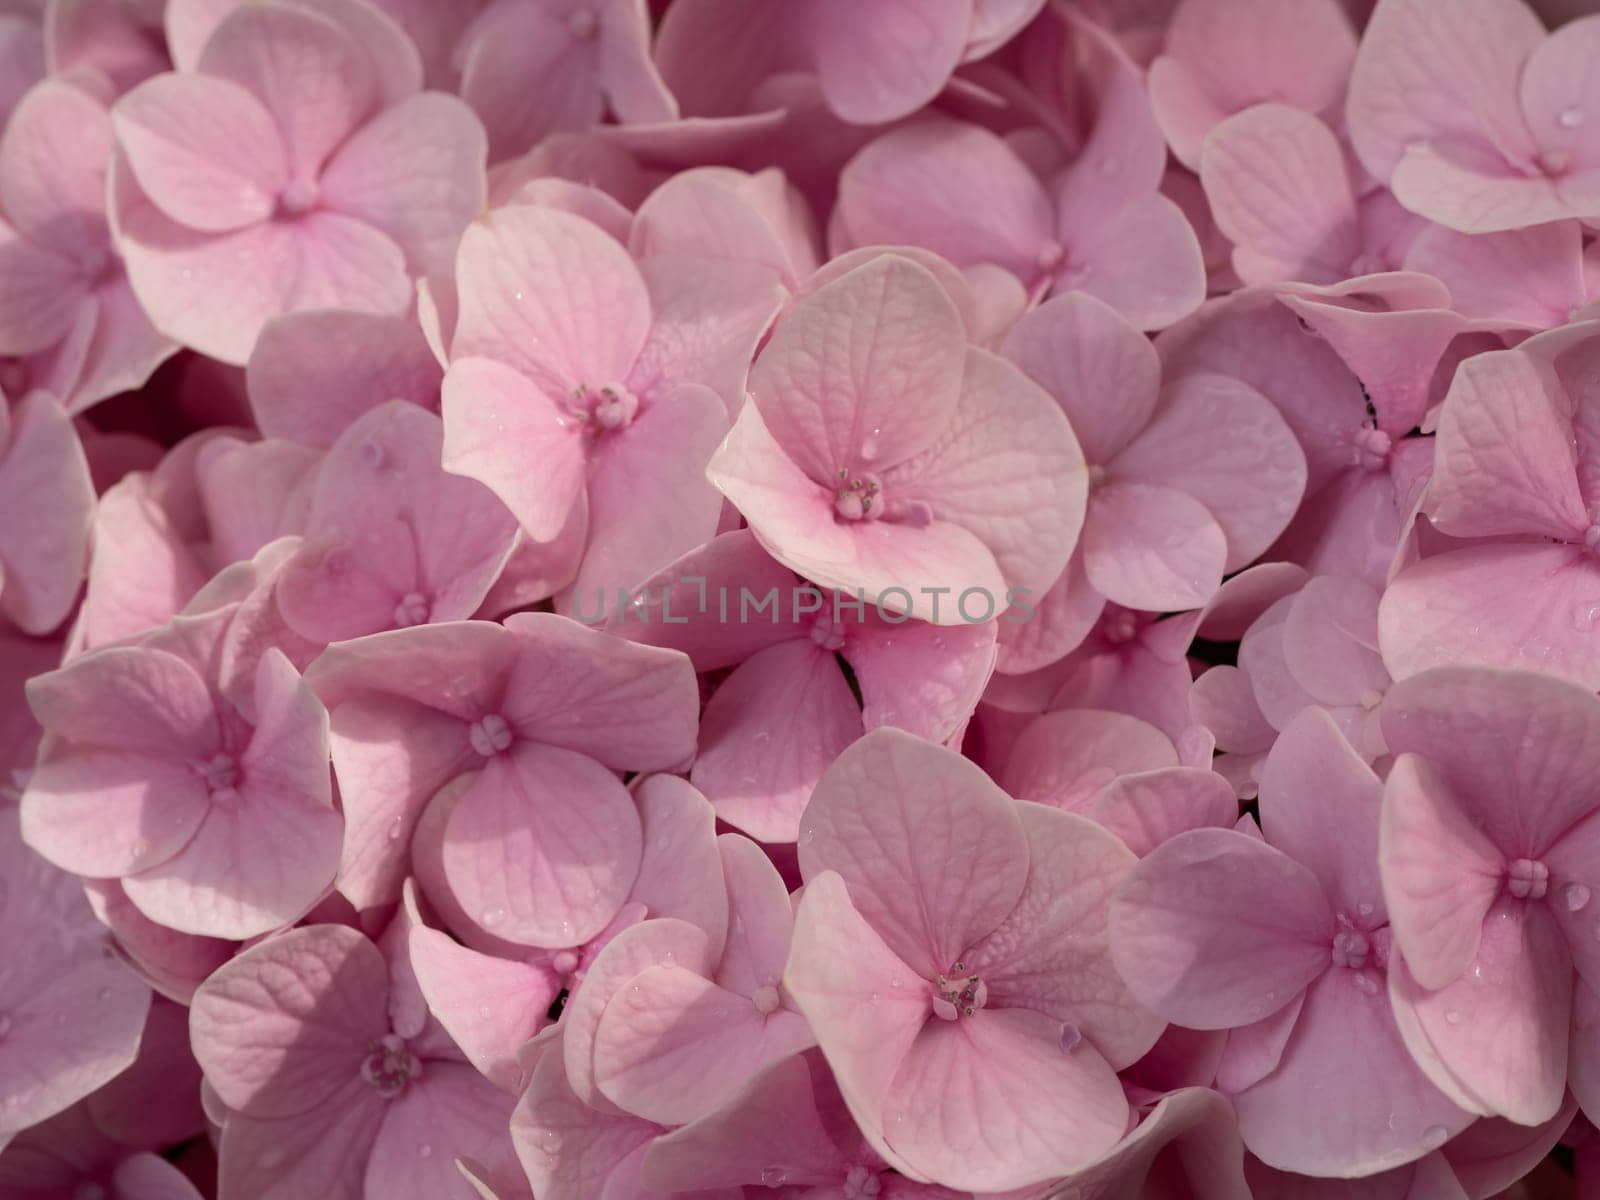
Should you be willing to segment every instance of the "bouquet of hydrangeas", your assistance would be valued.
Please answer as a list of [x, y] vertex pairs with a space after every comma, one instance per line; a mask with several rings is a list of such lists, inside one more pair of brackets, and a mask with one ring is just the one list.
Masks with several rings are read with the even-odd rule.
[[1600, 11], [1524, 0], [0, 0], [0, 1200], [1561, 1200], [1600, 1193], [1600, 811]]

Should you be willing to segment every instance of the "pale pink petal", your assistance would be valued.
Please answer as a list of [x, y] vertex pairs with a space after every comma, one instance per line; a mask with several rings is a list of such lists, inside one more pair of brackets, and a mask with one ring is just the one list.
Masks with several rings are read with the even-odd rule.
[[266, 323], [247, 365], [246, 377], [251, 409], [262, 435], [327, 448], [361, 414], [394, 397], [428, 408], [437, 408], [441, 371], [414, 319], [342, 310], [294, 312]]
[[832, 654], [805, 637], [765, 649], [737, 668], [717, 689], [706, 708], [691, 780], [704, 792], [723, 820], [763, 842], [794, 842], [799, 834], [801, 815], [821, 774], [863, 731], [861, 712]]
[[1522, 68], [1518, 96], [1523, 116], [1545, 164], [1566, 163], [1581, 169], [1600, 166], [1600, 147], [1591, 118], [1600, 115], [1600, 85], [1593, 67], [1600, 52], [1600, 21], [1579, 18], [1564, 23], [1532, 50]]
[[832, 109], [847, 122], [878, 125], [910, 114], [933, 99], [940, 92], [965, 48], [973, 9], [972, 0], [941, 0], [932, 6], [912, 0], [886, 0], [865, 10], [846, 0], [822, 0], [811, 17], [812, 49], [824, 96]]
[[1238, 817], [1239, 808], [1233, 784], [1212, 770], [1180, 766], [1122, 776], [1105, 787], [1086, 814], [1120, 838], [1134, 854], [1142, 856], [1180, 832], [1209, 826], [1230, 827]]
[[679, 966], [662, 965], [649, 968], [620, 990], [607, 1007], [595, 1034], [595, 1081], [607, 1097], [628, 1112], [668, 1125], [684, 1124], [720, 1108], [754, 1073], [807, 1047], [814, 1041], [803, 1017], [783, 1008], [764, 1015], [748, 998], [729, 991]]
[[525, 1080], [516, 1055], [524, 1043], [548, 1023], [548, 1011], [560, 992], [560, 979], [550, 971], [531, 964], [492, 957], [463, 946], [435, 929], [414, 929], [410, 936], [410, 958], [429, 1010], [480, 1073], [502, 1089], [515, 1094]]
[[1237, 666], [1221, 665], [1209, 669], [1196, 679], [1189, 693], [1189, 707], [1194, 719], [1213, 732], [1219, 748], [1229, 753], [1252, 754], [1269, 750], [1278, 732], [1260, 709], [1253, 690], [1251, 676]]
[[840, 218], [855, 245], [913, 244], [939, 253], [958, 266], [994, 262], [1031, 283], [1040, 270], [1039, 255], [1053, 235], [1055, 221], [1050, 202], [1039, 180], [1002, 140], [980, 127], [944, 119], [931, 119], [890, 132], [867, 146], [846, 166], [840, 178]]
[[1135, 863], [1134, 856], [1114, 834], [1085, 818], [1034, 804], [1018, 808], [1029, 840], [1029, 878], [1013, 912], [989, 936], [968, 950], [963, 961], [987, 984], [989, 1000], [1000, 1007], [1028, 1009], [1067, 1023], [1088, 1040], [1115, 1070], [1123, 1068], [1143, 1057], [1159, 1036], [1166, 1021], [1137, 1003], [1112, 964], [1107, 923], [1110, 896]]
[[1600, 704], [1589, 689], [1549, 675], [1454, 666], [1404, 680], [1390, 690], [1381, 718], [1393, 753], [1414, 753], [1427, 758], [1467, 819], [1508, 859], [1540, 856], [1595, 808], [1595, 782], [1600, 776]]
[[1372, 973], [1333, 968], [1309, 988], [1297, 1023], [1272, 1074], [1233, 1097], [1246, 1146], [1265, 1162], [1281, 1169], [1320, 1175], [1373, 1173], [1407, 1163], [1433, 1150], [1472, 1121], [1473, 1115], [1456, 1107], [1428, 1081], [1407, 1054], [1383, 987]]
[[676, 1191], [759, 1182], [763, 1171], [776, 1165], [790, 1184], [825, 1185], [846, 1171], [842, 1149], [836, 1142], [833, 1122], [843, 1103], [821, 1057], [816, 1052], [788, 1057], [761, 1072], [719, 1110], [655, 1140], [648, 1152], [640, 1175], [650, 1185], [661, 1190]]
[[9, 355], [27, 355], [49, 350], [69, 334], [88, 290], [80, 267], [69, 255], [33, 243], [0, 222], [0, 351]]
[[515, 1100], [462, 1064], [434, 1060], [426, 1063], [423, 1074], [386, 1108], [381, 1129], [372, 1145], [365, 1175], [365, 1194], [415, 1200], [448, 1195], [462, 1186], [455, 1159], [464, 1158], [485, 1165], [496, 1174], [515, 1171], [512, 1149], [506, 1136]]
[[1112, 460], [1145, 426], [1155, 410], [1159, 393], [1160, 361], [1149, 340], [1103, 302], [1083, 293], [1071, 293], [1051, 300], [1018, 320], [1006, 337], [1002, 352], [1049, 392], [1066, 413], [1089, 463], [1103, 466]]
[[[892, 521], [846, 523], [836, 519], [834, 494], [811, 480], [786, 454], [768, 430], [755, 403], [744, 408], [708, 467], [708, 478], [737, 506], [768, 553], [818, 585], [854, 597], [857, 592], [886, 612], [929, 621], [933, 615], [927, 596], [943, 587], [947, 595], [969, 590], [1003, 599], [1008, 588], [993, 554], [976, 535], [959, 525], [937, 519], [921, 528]], [[946, 609], [946, 622], [960, 620]], [[907, 581], [917, 581], [915, 595]]]
[[638, 975], [653, 966], [673, 963], [701, 974], [709, 973], [711, 952], [704, 930], [674, 917], [649, 920], [622, 931], [605, 946], [589, 966], [582, 981], [564, 1006], [560, 1028], [566, 1079], [578, 1099], [601, 1112], [612, 1113], [616, 1108], [600, 1094], [595, 1082], [594, 1048], [596, 1032], [612, 997]]
[[359, 1068], [372, 1042], [388, 1033], [385, 1003], [388, 987], [386, 966], [377, 948], [356, 930], [341, 926], [321, 925], [300, 928], [251, 948], [211, 976], [196, 994], [189, 1019], [194, 1049], [210, 1085], [229, 1108], [252, 1117], [279, 1118], [310, 1112], [348, 1080], [359, 1081]]
[[1165, 53], [1151, 65], [1150, 82], [1153, 106], [1176, 156], [1192, 169], [1201, 162], [1201, 141], [1209, 128], [1226, 117], [1261, 102], [1279, 101], [1309, 113], [1329, 112], [1342, 100], [1349, 70], [1356, 51], [1356, 39], [1344, 7], [1332, 0], [1295, 0], [1291, 3], [1256, 0], [1243, 7], [1226, 0], [1185, 0], [1174, 13], [1166, 34]]
[[1459, 366], [1439, 418], [1434, 470], [1424, 503], [1425, 512], [1440, 531], [1458, 537], [1537, 534], [1562, 540], [1581, 541], [1589, 521], [1578, 485], [1572, 419], [1548, 389], [1535, 361], [1523, 353], [1509, 351], [1475, 356]]
[[819, 782], [801, 823], [800, 862], [808, 880], [825, 871], [837, 872], [849, 888], [850, 902], [902, 960], [931, 977], [949, 969], [976, 940], [994, 930], [1014, 908], [1025, 887], [1027, 866], [1026, 835], [1014, 803], [970, 761], [891, 727], [869, 733], [839, 756]]
[[1385, 664], [1390, 673], [1400, 679], [1435, 666], [1469, 663], [1551, 672], [1600, 689], [1600, 645], [1594, 637], [1594, 623], [1600, 620], [1600, 571], [1585, 546], [1518, 544], [1481, 544], [1429, 558], [1399, 574], [1384, 595], [1379, 612], [1379, 635]]
[[1482, 940], [1467, 974], [1444, 988], [1427, 992], [1399, 961], [1391, 963], [1389, 993], [1402, 1036], [1424, 1074], [1459, 1106], [1487, 1115], [1499, 1115], [1529, 1126], [1548, 1120], [1561, 1105], [1565, 1082], [1574, 980], [1570, 953], [1548, 910], [1543, 905], [1526, 905], [1507, 897], [1497, 903], [1484, 923]]
[[1180, 208], [1165, 196], [1154, 192], [1116, 206], [1110, 214], [1094, 213], [1094, 224], [1079, 231], [1078, 222], [1091, 219], [1064, 206], [1060, 218], [1063, 239], [1074, 246], [1062, 274], [1057, 276], [1053, 290], [1079, 289], [1105, 302], [1142, 330], [1161, 330], [1193, 312], [1205, 298], [1205, 264], [1194, 230]]
[[1383, 785], [1326, 714], [1311, 708], [1286, 727], [1268, 755], [1261, 773], [1259, 809], [1262, 829], [1269, 843], [1314, 872], [1335, 912], [1362, 930], [1373, 930], [1385, 923], [1384, 892], [1379, 877], [1379, 830]]
[[112, 127], [103, 104], [88, 89], [53, 79], [31, 89], [5, 124], [0, 144], [0, 205], [8, 222], [26, 237], [64, 253], [90, 261], [106, 249], [105, 208], [105, 177], [112, 150]]
[[191, 229], [214, 232], [242, 229], [272, 217], [289, 178], [281, 137], [271, 115], [247, 89], [227, 80], [198, 75], [164, 74], [143, 84], [120, 100], [111, 114], [119, 145], [139, 186], [165, 215]]
[[369, 122], [339, 148], [320, 178], [321, 202], [331, 209], [358, 218], [385, 233], [405, 251], [409, 270], [415, 274], [449, 273], [454, 263], [457, 242], [470, 221], [481, 213], [487, 199], [484, 166], [486, 151], [482, 127], [462, 102], [444, 94], [428, 93], [403, 101]]
[[0, 596], [0, 610], [24, 632], [38, 635], [50, 632], [64, 621], [77, 597], [88, 562], [89, 540], [95, 507], [94, 490], [81, 443], [68, 418], [48, 395], [34, 392], [10, 412], [9, 442], [0, 453]]
[[1234, 571], [1260, 556], [1291, 520], [1306, 483], [1305, 458], [1290, 427], [1267, 400], [1247, 384], [1225, 376], [1191, 372], [1167, 387], [1152, 420], [1106, 466], [1112, 479], [1156, 483], [1182, 492], [1203, 504], [1227, 537], [1226, 571]]
[[970, 532], [992, 553], [1009, 592], [993, 596], [996, 614], [1014, 600], [1012, 592], [1042, 596], [1064, 569], [1078, 539], [1088, 491], [1082, 451], [1060, 408], [1010, 362], [974, 346], [967, 350], [960, 391], [951, 419], [925, 454], [884, 476], [889, 495], [926, 503], [936, 527], [948, 523]]
[[[919, 622], [868, 622], [858, 635], [850, 636], [841, 652], [854, 671], [862, 697], [862, 718], [867, 729], [893, 724], [939, 744], [949, 741], [971, 716], [994, 667], [996, 624], [985, 619], [985, 609], [975, 603], [965, 613], [968, 625], [944, 628]], [[955, 599], [961, 612], [961, 597]]]
[[629, 900], [644, 904], [652, 917], [678, 917], [704, 929], [713, 947], [721, 947], [728, 919], [726, 889], [721, 885], [722, 867], [714, 810], [704, 796], [678, 775], [657, 774], [646, 777], [633, 788], [641, 819], [644, 850]]
[[1564, 324], [1589, 298], [1584, 276], [1581, 228], [1576, 222], [1558, 221], [1523, 229], [1469, 236], [1433, 224], [1419, 235], [1405, 258], [1406, 269], [1432, 275], [1449, 287], [1453, 309], [1467, 317], [1540, 329]]
[[474, 222], [463, 235], [456, 265], [461, 307], [451, 348], [452, 361], [470, 355], [494, 358], [522, 372], [555, 404], [581, 385], [594, 390], [626, 380], [651, 328], [651, 304], [639, 272], [624, 249], [590, 222], [552, 209], [524, 206], [497, 210]]
[[864, 1138], [893, 1166], [904, 1162], [887, 1141], [884, 1104], [903, 1060], [931, 1015], [929, 982], [897, 957], [852, 905], [843, 878], [829, 870], [809, 879], [796, 912], [795, 936], [783, 985], [810, 1024], [840, 1090]]
[[1285, 662], [1299, 684], [1325, 704], [1374, 704], [1391, 682], [1378, 651], [1377, 617], [1380, 593], [1361, 580], [1337, 576], [1318, 576], [1306, 584], [1289, 608], [1284, 624], [1283, 647]]
[[278, 1200], [297, 1195], [359, 1195], [364, 1169], [386, 1111], [369, 1084], [360, 1078], [357, 1067], [352, 1067], [347, 1082], [330, 1085], [318, 1095], [326, 1098], [320, 1107], [281, 1119], [261, 1119], [237, 1114], [229, 1116], [220, 1140], [218, 1184], [221, 1189]]
[[1171, 741], [1153, 725], [1122, 713], [1067, 709], [1038, 716], [1020, 733], [997, 779], [1012, 796], [1072, 811], [1088, 812], [1096, 794], [1119, 775], [1178, 766], [1178, 757]]
[[1155, 612], [1194, 609], [1206, 603], [1220, 584], [1228, 548], [1223, 530], [1200, 502], [1173, 488], [1138, 482], [1110, 482], [1092, 492], [1083, 531], [1082, 552], [1086, 575], [1096, 590], [1117, 604]]
[[[590, 593], [609, 598], [634, 588], [653, 572], [705, 544], [715, 535], [723, 506], [722, 497], [706, 478], [706, 467], [729, 425], [721, 399], [708, 388], [687, 382], [652, 400], [621, 436], [607, 438], [591, 450], [588, 462], [588, 494], [589, 543], [570, 591], [577, 603]], [[558, 610], [567, 611], [566, 596], [557, 601]]]
[[625, 898], [641, 856], [639, 820], [631, 799], [614, 776], [589, 758], [553, 747], [525, 743], [487, 761], [476, 782], [454, 809], [445, 833], [444, 865], [452, 890], [476, 921], [499, 936], [550, 947], [578, 946], [603, 929]]
[[[491, 358], [471, 357], [454, 360], [443, 380], [442, 405], [445, 433], [443, 456], [444, 469], [477, 479], [497, 495], [533, 539], [546, 542], [556, 537], [570, 516], [584, 483], [584, 454], [574, 422], [551, 397], [518, 371]], [[530, 455], [545, 465], [539, 476], [529, 475], [524, 464]]]
[[1201, 829], [1182, 834], [1155, 849], [1135, 867], [1113, 899], [1111, 909], [1112, 957], [1136, 997], [1166, 1018], [1194, 1028], [1226, 1028], [1255, 1021], [1284, 1005], [1327, 967], [1334, 920], [1314, 874], [1263, 842], [1229, 830]]
[[957, 410], [964, 337], [958, 313], [933, 275], [913, 261], [887, 253], [810, 294], [782, 320], [751, 371], [749, 391], [769, 429], [786, 453], [815, 482], [832, 487], [841, 470], [896, 468], [936, 445]]
[[591, 1200], [605, 1195], [606, 1184], [619, 1163], [654, 1139], [660, 1128], [637, 1118], [592, 1107], [575, 1095], [567, 1080], [562, 1045], [556, 1042], [542, 1053], [534, 1067], [531, 1085], [511, 1117], [511, 1139], [528, 1181], [541, 1200]]
[[519, 613], [505, 619], [505, 627], [516, 633], [517, 654], [505, 684], [501, 712], [514, 729], [532, 740], [584, 754], [615, 770], [663, 770], [681, 766], [691, 757], [696, 737], [696, 682], [688, 658], [674, 651], [634, 645], [550, 613]]
[[379, 99], [375, 56], [366, 52], [357, 33], [344, 27], [337, 10], [324, 14], [301, 4], [243, 5], [224, 17], [205, 43], [196, 66], [199, 73], [221, 78], [251, 91], [279, 127], [289, 180], [315, 181], [331, 154], [373, 113]]
[[1087, 1042], [1064, 1050], [1060, 1022], [1039, 1012], [1000, 1008], [966, 1020], [928, 1022], [908, 1052], [885, 1098], [884, 1110], [897, 1150], [914, 1169], [957, 1187], [994, 1191], [1040, 1183], [1090, 1163], [1122, 1137], [1127, 1121], [1120, 1085], [1103, 1059]]
[[1262, 104], [1241, 112], [1215, 128], [1205, 141], [1201, 161], [1201, 178], [1217, 225], [1235, 244], [1232, 265], [1246, 284], [1290, 279], [1330, 284], [1345, 279], [1362, 248], [1356, 208], [1342, 148], [1335, 134], [1314, 116], [1283, 104]]
[[1352, 142], [1366, 168], [1380, 179], [1388, 179], [1416, 143], [1436, 139], [1461, 139], [1497, 149], [1513, 161], [1527, 161], [1533, 142], [1516, 101], [1518, 79], [1525, 58], [1545, 36], [1542, 25], [1527, 6], [1515, 0], [1491, 0], [1474, 7], [1469, 19], [1453, 19], [1426, 0], [1383, 0], [1368, 28], [1353, 66], [1347, 115]]

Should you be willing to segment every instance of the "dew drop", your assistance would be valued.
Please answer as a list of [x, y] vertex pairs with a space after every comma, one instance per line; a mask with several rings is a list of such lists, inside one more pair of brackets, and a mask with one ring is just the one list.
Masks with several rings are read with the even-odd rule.
[[783, 1186], [787, 1177], [786, 1171], [781, 1166], [769, 1166], [762, 1169], [760, 1177], [762, 1185], [775, 1189]]
[[482, 1019], [487, 1019], [493, 1014], [489, 1005], [485, 1004], [478, 1007], [478, 1016]]
[[1442, 1126], [1435, 1125], [1427, 1128], [1422, 1135], [1423, 1143], [1431, 1148], [1441, 1146], [1448, 1140], [1449, 1136], [1447, 1129]]
[[493, 928], [497, 926], [505, 919], [506, 913], [503, 908], [492, 908], [485, 911], [482, 915], [481, 922], [487, 928]]
[[1574, 129], [1583, 123], [1585, 114], [1581, 108], [1573, 107], [1562, 111], [1557, 118], [1557, 122], [1560, 127], [1566, 129]]
[[419, 1146], [418, 1151], [419, 1157], [425, 1159], [430, 1158], [433, 1152], [432, 1146], [428, 1143], [424, 1143]]
[[1456, 1009], [1448, 1009], [1445, 1014], [1445, 1019], [1448, 1024], [1453, 1025], [1458, 1025], [1462, 1019], [1462, 1013]]
[[1592, 894], [1591, 890], [1587, 885], [1577, 882], [1569, 882], [1563, 889], [1563, 899], [1568, 911], [1575, 912], [1584, 908], [1590, 901]]
[[403, 821], [399, 818], [395, 818], [391, 823], [387, 831], [387, 837], [392, 841], [398, 840], [401, 836], [403, 828]]

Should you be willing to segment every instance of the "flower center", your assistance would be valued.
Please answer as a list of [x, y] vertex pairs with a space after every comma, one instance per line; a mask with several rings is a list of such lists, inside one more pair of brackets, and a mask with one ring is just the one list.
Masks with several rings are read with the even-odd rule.
[[1042, 244], [1036, 256], [1036, 269], [1042, 276], [1051, 276], [1061, 269], [1067, 258], [1067, 248], [1059, 241], [1050, 238]]
[[1507, 889], [1514, 898], [1540, 900], [1547, 894], [1549, 879], [1549, 870], [1542, 861], [1520, 858], [1510, 864], [1507, 871]]
[[1362, 931], [1351, 928], [1340, 929], [1334, 937], [1331, 950], [1331, 960], [1335, 966], [1359, 969], [1366, 965], [1371, 949], [1371, 944], [1367, 935]]
[[569, 948], [558, 952], [551, 958], [551, 966], [559, 974], [564, 976], [571, 975], [577, 968], [581, 960], [577, 951]]
[[987, 1005], [988, 987], [975, 972], [970, 974], [965, 963], [958, 960], [946, 973], [938, 975], [934, 983], [932, 1005], [934, 1013], [943, 1020], [953, 1021], [962, 1016], [970, 1017]]
[[626, 428], [637, 416], [639, 405], [638, 397], [620, 383], [608, 383], [596, 389], [582, 383], [573, 392], [571, 407], [579, 422], [597, 434]]
[[191, 769], [203, 780], [209, 791], [213, 802], [225, 805], [237, 799], [237, 787], [239, 780], [239, 769], [233, 757], [224, 753], [217, 753], [208, 760], [191, 764]]
[[845, 627], [831, 616], [823, 613], [814, 619], [810, 632], [811, 640], [823, 650], [836, 651], [842, 649], [846, 642]]
[[295, 218], [305, 215], [316, 206], [320, 198], [318, 185], [314, 181], [307, 179], [297, 179], [286, 186], [278, 198], [278, 210], [280, 215], [287, 218]]
[[393, 619], [397, 628], [407, 628], [427, 623], [430, 613], [430, 604], [420, 593], [412, 592], [406, 594], [397, 604], [393, 614]]
[[1387, 461], [1392, 445], [1392, 440], [1388, 434], [1370, 425], [1364, 425], [1353, 438], [1353, 455], [1354, 465], [1369, 470], [1383, 466]]
[[1113, 611], [1112, 606], [1108, 606], [1102, 632], [1104, 638], [1111, 646], [1121, 646], [1133, 642], [1139, 635], [1141, 628], [1141, 618], [1132, 610], [1117, 608]]
[[834, 508], [838, 517], [846, 521], [874, 520], [884, 515], [884, 500], [880, 481], [869, 472], [855, 474], [841, 468], [835, 494]]
[[401, 1093], [410, 1082], [420, 1077], [422, 1069], [421, 1062], [400, 1037], [390, 1033], [374, 1044], [361, 1066], [361, 1076], [374, 1086], [380, 1096], [391, 1099]]
[[778, 988], [772, 984], [766, 984], [757, 988], [752, 995], [752, 1002], [757, 1012], [764, 1016], [776, 1011], [780, 1007], [781, 999]]
[[513, 739], [513, 733], [505, 719], [497, 713], [491, 713], [474, 722], [469, 731], [469, 740], [474, 750], [486, 759], [505, 751], [510, 745]]
[[856, 1165], [851, 1167], [842, 1184], [842, 1200], [866, 1200], [880, 1195], [881, 1183], [878, 1173], [862, 1165]]

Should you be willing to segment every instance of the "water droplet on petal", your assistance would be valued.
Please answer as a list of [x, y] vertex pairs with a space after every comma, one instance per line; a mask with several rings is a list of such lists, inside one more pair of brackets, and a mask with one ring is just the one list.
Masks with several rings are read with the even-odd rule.
[[1568, 911], [1575, 912], [1580, 910], [1588, 904], [1592, 895], [1592, 891], [1587, 885], [1577, 882], [1569, 882], [1563, 889], [1563, 899]]
[[419, 1157], [425, 1159], [430, 1158], [433, 1152], [431, 1145], [427, 1143], [424, 1143], [419, 1146], [418, 1151]]
[[1424, 1144], [1430, 1147], [1437, 1147], [1444, 1144], [1449, 1138], [1448, 1130], [1442, 1126], [1435, 1125], [1427, 1128], [1424, 1132], [1422, 1138]]
[[783, 1167], [776, 1166], [769, 1166], [762, 1169], [760, 1178], [763, 1185], [769, 1188], [778, 1188], [783, 1186], [787, 1178], [787, 1174]]
[[493, 928], [498, 925], [505, 919], [506, 913], [503, 908], [491, 908], [482, 913], [481, 922], [486, 928]]
[[1445, 1014], [1445, 1019], [1448, 1024], [1457, 1025], [1462, 1021], [1462, 1013], [1456, 1009], [1448, 1009]]
[[1562, 111], [1557, 118], [1557, 124], [1563, 129], [1574, 129], [1583, 123], [1585, 115], [1582, 109], [1573, 107]]

